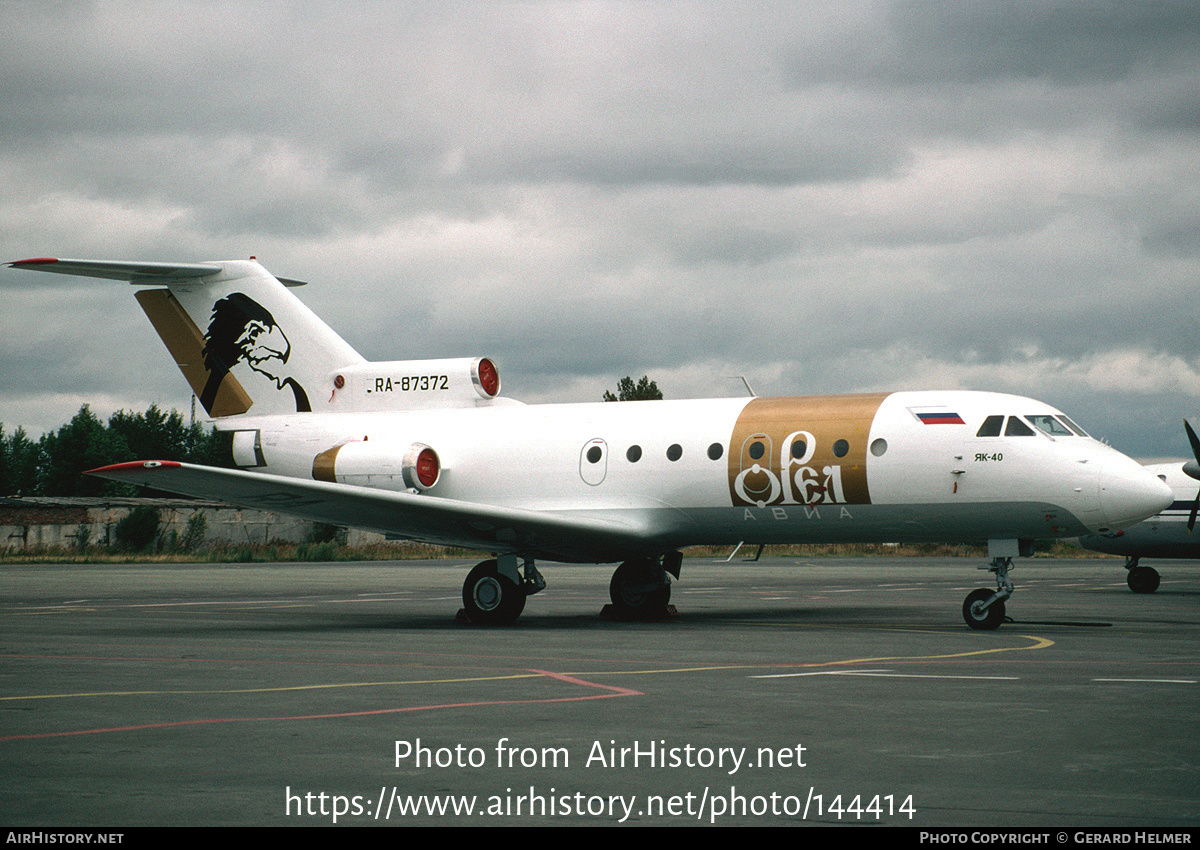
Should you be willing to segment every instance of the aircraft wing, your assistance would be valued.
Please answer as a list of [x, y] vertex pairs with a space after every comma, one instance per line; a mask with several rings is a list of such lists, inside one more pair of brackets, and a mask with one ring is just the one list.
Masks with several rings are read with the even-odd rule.
[[619, 560], [653, 549], [655, 536], [647, 523], [640, 525], [609, 520], [479, 504], [343, 484], [298, 479], [168, 461], [134, 461], [91, 470], [90, 475], [195, 497], [224, 501], [240, 507], [280, 512], [322, 522], [377, 531], [423, 542], [501, 553], [518, 553], [566, 562], [597, 563]]

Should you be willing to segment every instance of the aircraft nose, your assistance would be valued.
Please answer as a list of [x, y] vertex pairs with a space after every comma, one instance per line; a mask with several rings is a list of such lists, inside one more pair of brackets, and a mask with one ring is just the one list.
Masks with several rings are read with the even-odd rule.
[[1169, 507], [1174, 501], [1173, 491], [1159, 478], [1134, 462], [1129, 460], [1129, 464], [1106, 464], [1099, 477], [1101, 510], [1110, 525], [1116, 528], [1127, 527], [1157, 514]]

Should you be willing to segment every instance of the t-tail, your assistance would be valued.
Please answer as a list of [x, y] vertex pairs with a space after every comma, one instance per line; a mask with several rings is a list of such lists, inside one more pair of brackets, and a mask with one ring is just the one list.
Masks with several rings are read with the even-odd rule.
[[146, 263], [40, 258], [10, 263], [11, 267], [126, 281], [142, 287], [134, 294], [205, 410], [213, 418], [307, 412], [355, 412], [455, 406], [473, 406], [493, 401], [499, 393], [499, 376], [493, 363], [485, 358], [369, 363], [289, 290], [303, 283], [274, 277], [253, 259], [192, 264]]

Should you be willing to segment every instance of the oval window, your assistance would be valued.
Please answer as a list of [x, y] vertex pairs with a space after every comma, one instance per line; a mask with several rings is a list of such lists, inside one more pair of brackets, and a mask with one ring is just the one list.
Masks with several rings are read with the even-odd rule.
[[598, 485], [604, 480], [607, 470], [607, 443], [602, 439], [596, 438], [587, 442], [581, 450], [579, 464], [579, 473], [586, 484], [594, 486]]

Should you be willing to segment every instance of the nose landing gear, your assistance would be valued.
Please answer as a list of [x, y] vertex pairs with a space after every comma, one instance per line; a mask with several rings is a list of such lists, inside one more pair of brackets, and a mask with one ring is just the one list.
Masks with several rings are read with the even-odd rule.
[[979, 589], [969, 594], [964, 601], [962, 610], [964, 619], [968, 626], [976, 630], [996, 630], [1006, 618], [1004, 601], [1013, 593], [1013, 586], [1007, 574], [1012, 565], [1012, 557], [994, 557], [988, 567], [984, 568], [996, 574], [997, 590]]
[[1131, 591], [1135, 593], [1154, 593], [1160, 585], [1160, 576], [1157, 570], [1151, 567], [1138, 566], [1139, 557], [1131, 556], [1126, 559], [1127, 583]]

